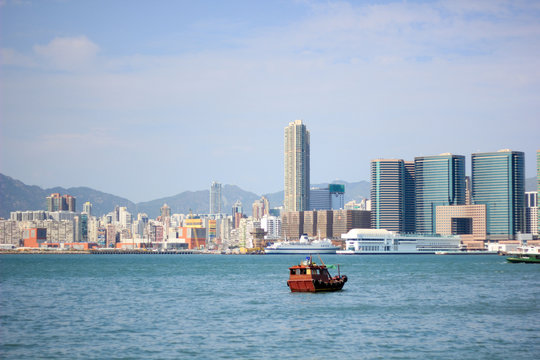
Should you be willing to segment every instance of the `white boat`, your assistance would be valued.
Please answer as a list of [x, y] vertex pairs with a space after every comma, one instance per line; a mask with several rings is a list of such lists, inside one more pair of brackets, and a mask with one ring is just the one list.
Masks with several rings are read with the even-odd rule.
[[298, 241], [287, 241], [277, 242], [265, 248], [265, 253], [268, 254], [336, 254], [336, 251], [341, 247], [332, 245], [331, 241], [327, 239], [310, 241], [307, 235], [303, 234]]
[[460, 237], [456, 235], [449, 236], [435, 235], [411, 234], [401, 234], [383, 229], [352, 229], [347, 234], [343, 234], [342, 237], [346, 242], [345, 250], [336, 252], [339, 254], [345, 255], [360, 254], [433, 254], [439, 252], [456, 252], [460, 250]]

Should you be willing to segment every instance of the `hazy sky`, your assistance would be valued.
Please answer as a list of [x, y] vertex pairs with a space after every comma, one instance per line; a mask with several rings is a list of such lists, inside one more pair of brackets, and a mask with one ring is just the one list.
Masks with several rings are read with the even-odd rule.
[[0, 0], [1, 67], [0, 72], [0, 172], [29, 184], [43, 186], [87, 186], [142, 202], [191, 190], [208, 189], [213, 180], [262, 194], [283, 189], [283, 129], [292, 120], [303, 119], [311, 133], [311, 183], [341, 179], [349, 181], [369, 180], [369, 161], [375, 158], [405, 158], [449, 152], [467, 156], [467, 168], [470, 172], [470, 154], [508, 148], [525, 152], [528, 178], [536, 175], [535, 156], [540, 144], [540, 2], [528, 1], [291, 1], [74, 1], [64, 0], [16, 1]]

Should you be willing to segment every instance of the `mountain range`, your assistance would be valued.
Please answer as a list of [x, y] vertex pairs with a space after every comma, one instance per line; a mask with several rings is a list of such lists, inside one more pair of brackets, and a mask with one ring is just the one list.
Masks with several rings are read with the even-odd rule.
[[[209, 209], [209, 190], [187, 191], [171, 196], [144, 202], [136, 203], [124, 198], [85, 187], [77, 187], [67, 188], [57, 187], [44, 189], [38, 186], [27, 185], [20, 181], [0, 173], [0, 217], [9, 218], [11, 211], [47, 210], [46, 197], [53, 193], [68, 194], [76, 197], [76, 208], [78, 212], [82, 211], [83, 202], [89, 201], [92, 205], [92, 214], [98, 216], [111, 212], [117, 206], [127, 207], [128, 211], [135, 215], [140, 212], [148, 214], [152, 218], [159, 216], [161, 207], [166, 203], [171, 209], [171, 213], [207, 213]], [[222, 208], [224, 213], [229, 213], [234, 203], [238, 200], [242, 202], [245, 214], [251, 214], [251, 206], [253, 202], [261, 197], [261, 195], [246, 191], [235, 185], [222, 185]], [[363, 198], [369, 198], [369, 182], [365, 181], [354, 182], [338, 181], [331, 182], [345, 184], [345, 202], [352, 200], [359, 201]], [[271, 207], [277, 207], [283, 204], [284, 191], [263, 194], [269, 201]], [[315, 187], [325, 186], [329, 183], [311, 184]]]

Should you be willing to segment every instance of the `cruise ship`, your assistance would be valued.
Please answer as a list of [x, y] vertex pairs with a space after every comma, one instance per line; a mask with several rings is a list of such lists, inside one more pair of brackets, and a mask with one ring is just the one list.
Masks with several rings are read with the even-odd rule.
[[268, 254], [336, 254], [336, 252], [340, 247], [332, 245], [331, 241], [327, 239], [310, 241], [307, 235], [303, 234], [298, 241], [287, 241], [277, 242], [265, 248], [265, 253]]
[[342, 236], [346, 243], [345, 250], [337, 251], [337, 254], [405, 254], [434, 254], [438, 252], [456, 252], [460, 250], [460, 237], [456, 235], [447, 236], [439, 235], [405, 234], [401, 234], [383, 229], [353, 229]]

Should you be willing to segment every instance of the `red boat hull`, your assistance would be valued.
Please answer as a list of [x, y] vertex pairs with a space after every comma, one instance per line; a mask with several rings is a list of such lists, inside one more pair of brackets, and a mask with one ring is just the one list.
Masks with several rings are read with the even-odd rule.
[[342, 289], [344, 285], [347, 280], [346, 275], [342, 277], [337, 279], [332, 279], [329, 281], [316, 280], [311, 278], [301, 279], [290, 279], [286, 282], [292, 292], [327, 292], [343, 290]]

